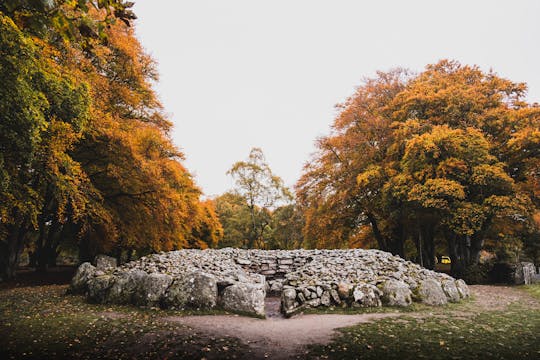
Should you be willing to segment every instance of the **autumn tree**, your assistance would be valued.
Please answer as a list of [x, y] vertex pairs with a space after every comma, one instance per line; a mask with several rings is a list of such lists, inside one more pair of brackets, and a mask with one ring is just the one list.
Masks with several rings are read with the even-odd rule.
[[313, 246], [340, 247], [359, 237], [365, 239], [365, 230], [368, 225], [379, 248], [404, 256], [407, 241], [411, 241], [417, 249], [417, 258], [432, 268], [435, 248], [445, 244], [452, 258], [453, 271], [457, 273], [478, 261], [479, 251], [493, 235], [493, 229], [502, 224], [520, 233], [534, 231], [534, 223], [531, 219], [537, 208], [537, 183], [538, 156], [535, 145], [540, 109], [523, 101], [526, 87], [501, 78], [492, 73], [484, 73], [476, 67], [463, 66], [456, 62], [443, 60], [414, 76], [402, 70], [380, 73], [376, 79], [368, 79], [341, 107], [341, 112], [335, 121], [330, 135], [318, 140], [319, 151], [306, 167], [303, 175], [297, 185], [297, 194], [306, 214], [305, 235]]
[[0, 221], [2, 278], [12, 277], [21, 250], [25, 245], [36, 252], [38, 267], [44, 269], [55, 261], [60, 245], [68, 243], [79, 246], [81, 260], [89, 260], [98, 252], [118, 254], [124, 250], [146, 252], [181, 248], [216, 246], [223, 232], [212, 203], [200, 201], [201, 192], [181, 162], [184, 156], [172, 143], [169, 137], [171, 127], [152, 88], [152, 83], [157, 80], [154, 62], [143, 50], [129, 25], [134, 16], [128, 9], [133, 4], [120, 1], [36, 2], [11, 0], [0, 4], [2, 27], [0, 37], [1, 60], [0, 75], [2, 82], [0, 105], [0, 176], [2, 180], [0, 212]]

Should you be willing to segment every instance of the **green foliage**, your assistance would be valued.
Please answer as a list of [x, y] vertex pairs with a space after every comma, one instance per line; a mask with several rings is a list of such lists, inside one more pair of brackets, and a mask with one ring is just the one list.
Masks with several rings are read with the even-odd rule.
[[134, 4], [118, 0], [92, 1], [37, 1], [12, 0], [0, 3], [0, 120], [0, 251], [0, 278], [13, 276], [18, 256], [24, 247], [37, 254], [37, 262], [41, 269], [53, 263], [64, 243], [79, 244], [81, 259], [89, 260], [98, 252], [117, 253], [136, 250], [141, 253], [187, 247], [204, 248], [217, 245], [223, 231], [211, 202], [200, 202], [200, 192], [188, 171], [180, 163], [183, 155], [171, 142], [168, 133], [171, 127], [152, 88], [152, 84], [157, 78], [153, 60], [143, 51], [128, 23], [134, 16], [128, 9]]
[[218, 213], [224, 224], [225, 237], [229, 239], [226, 243], [235, 244], [250, 248], [266, 248], [271, 245], [272, 231], [271, 227], [272, 211], [281, 204], [291, 201], [292, 197], [289, 190], [285, 187], [281, 178], [273, 174], [268, 164], [261, 149], [253, 147], [246, 161], [235, 162], [227, 173], [233, 177], [236, 186], [234, 194], [223, 194], [217, 201]]

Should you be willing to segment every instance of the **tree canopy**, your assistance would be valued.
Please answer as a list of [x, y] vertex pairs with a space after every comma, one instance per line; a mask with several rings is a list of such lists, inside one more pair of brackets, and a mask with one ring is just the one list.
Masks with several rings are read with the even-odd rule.
[[[478, 261], [479, 251], [488, 243], [496, 247], [515, 235], [525, 240], [539, 230], [532, 217], [538, 213], [538, 144], [535, 139], [540, 125], [540, 107], [524, 101], [526, 86], [454, 61], [443, 60], [419, 74], [412, 74], [402, 69], [377, 74], [376, 78], [366, 80], [347, 101], [339, 106], [340, 112], [333, 125], [331, 134], [317, 140], [318, 151], [307, 165], [296, 187], [298, 199], [306, 215], [305, 237], [312, 247], [362, 246], [374, 239], [380, 248], [404, 256], [408, 242], [414, 244], [416, 259], [432, 268], [437, 247], [450, 253], [455, 273]], [[501, 237], [497, 230], [505, 226], [505, 235]]]
[[222, 229], [211, 201], [200, 201], [201, 192], [182, 163], [183, 155], [172, 143], [169, 137], [171, 123], [163, 114], [162, 108], [152, 87], [157, 78], [154, 62], [143, 50], [129, 25], [134, 16], [129, 9], [133, 3], [113, 0], [103, 1], [35, 1], [11, 0], [0, 4], [0, 177], [0, 252], [1, 278], [11, 278], [21, 252], [25, 247], [35, 253], [38, 267], [44, 269], [55, 260], [61, 246], [78, 247], [81, 260], [89, 259], [98, 252], [117, 254], [121, 251], [148, 252], [181, 248], [216, 246], [222, 235]]

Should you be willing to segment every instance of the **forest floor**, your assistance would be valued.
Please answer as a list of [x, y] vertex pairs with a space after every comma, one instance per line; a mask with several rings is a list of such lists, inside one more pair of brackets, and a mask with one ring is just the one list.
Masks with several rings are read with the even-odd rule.
[[415, 304], [409, 308], [349, 309], [333, 308], [301, 314], [289, 319], [281, 317], [278, 310], [279, 302], [274, 298], [269, 298], [267, 304], [268, 319], [259, 319], [229, 314], [219, 311], [199, 315], [192, 313], [153, 309], [142, 309], [130, 306], [87, 304], [82, 296], [65, 295], [71, 272], [68, 268], [39, 277], [29, 272], [23, 272], [16, 282], [0, 285], [0, 358], [83, 358], [138, 359], [142, 358], [163, 359], [255, 359], [259, 358], [282, 359], [290, 358], [341, 359], [365, 358], [370, 359], [396, 358], [467, 359], [536, 359], [540, 358], [540, 285], [512, 287], [506, 286], [470, 286], [473, 295], [471, 300], [440, 307], [431, 307]]

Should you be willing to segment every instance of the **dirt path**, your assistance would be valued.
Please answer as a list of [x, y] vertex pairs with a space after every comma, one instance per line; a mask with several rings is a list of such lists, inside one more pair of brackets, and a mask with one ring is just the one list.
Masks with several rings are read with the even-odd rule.
[[[430, 316], [424, 313], [378, 313], [351, 315], [337, 314], [311, 315], [299, 315], [289, 319], [281, 318], [276, 311], [276, 299], [270, 299], [267, 306], [269, 316], [266, 320], [232, 315], [206, 316], [189, 316], [167, 317], [162, 320], [188, 326], [199, 332], [213, 336], [236, 337], [248, 345], [252, 352], [245, 354], [245, 359], [258, 358], [284, 359], [301, 356], [307, 345], [316, 343], [325, 344], [331, 341], [336, 329], [357, 324], [390, 317], [409, 316]], [[512, 287], [504, 286], [484, 286], [469, 286], [475, 299], [465, 310], [464, 314], [473, 314], [480, 311], [493, 310], [500, 310], [512, 303], [518, 302], [523, 305], [534, 307], [539, 306], [538, 302], [523, 291]]]
[[272, 359], [284, 359], [300, 355], [306, 345], [317, 343], [328, 343], [331, 339], [336, 328], [344, 327], [383, 318], [401, 316], [399, 313], [379, 313], [375, 314], [349, 315], [332, 314], [318, 315], [301, 315], [288, 319], [279, 318], [261, 319], [230, 315], [170, 317], [163, 319], [189, 326], [197, 331], [214, 336], [226, 336], [237, 337], [250, 347], [252, 353], [245, 354], [246, 358], [261, 358], [268, 357]]

